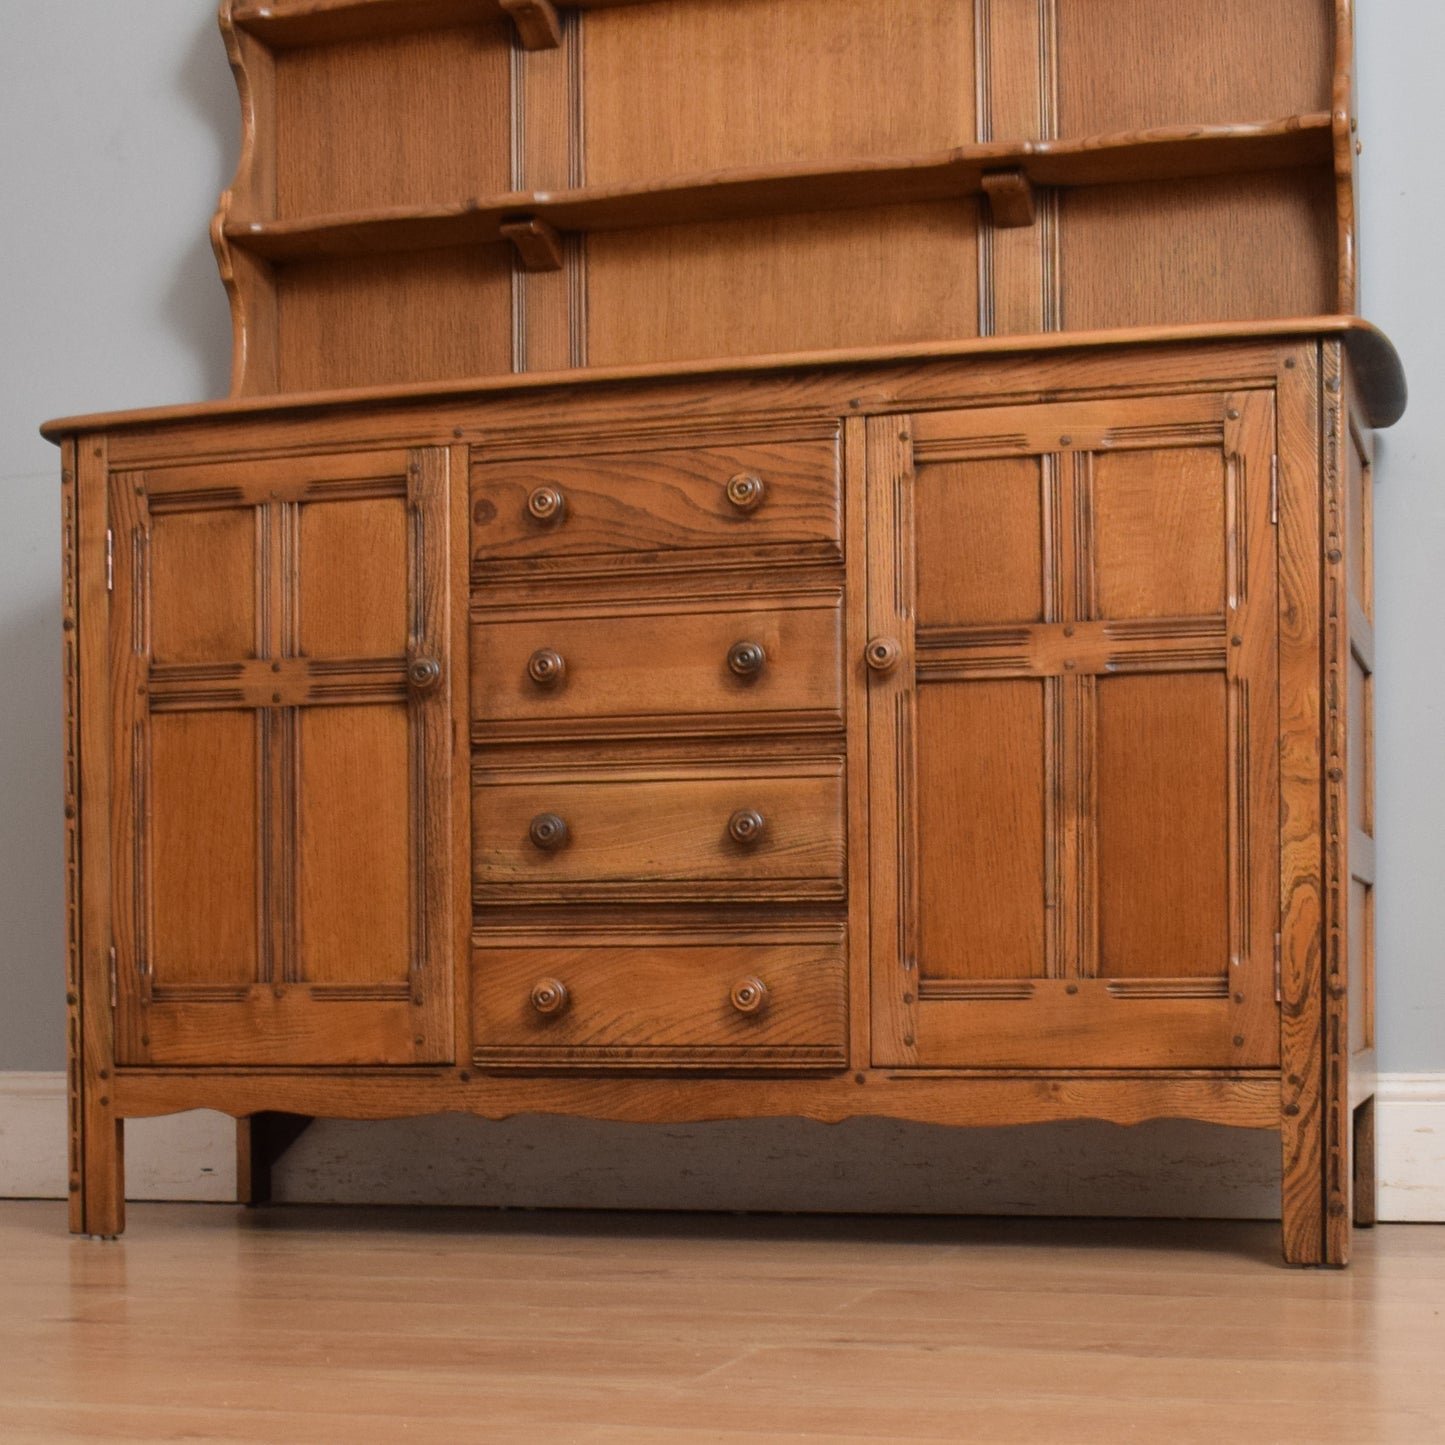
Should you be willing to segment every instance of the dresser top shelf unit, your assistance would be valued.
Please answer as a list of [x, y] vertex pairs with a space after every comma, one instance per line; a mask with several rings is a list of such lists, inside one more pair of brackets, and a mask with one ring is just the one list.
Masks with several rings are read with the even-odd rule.
[[211, 229], [235, 329], [232, 394], [251, 395], [453, 381], [482, 376], [959, 341], [988, 336], [1347, 314], [1355, 311], [1353, 69], [1350, 0], [889, 0], [226, 0], [219, 15], [243, 105], [242, 158]]

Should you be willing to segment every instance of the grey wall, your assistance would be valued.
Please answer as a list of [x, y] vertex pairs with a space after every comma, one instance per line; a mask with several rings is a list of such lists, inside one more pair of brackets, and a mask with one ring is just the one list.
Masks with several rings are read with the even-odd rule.
[[[0, 50], [0, 238], [0, 497], [0, 1070], [62, 1067], [57, 457], [34, 431], [41, 419], [70, 412], [197, 400], [224, 394], [230, 325], [206, 239], [206, 224], [233, 165], [238, 125], [234, 92], [215, 27], [213, 1], [5, 0], [6, 38]], [[1445, 1070], [1445, 664], [1432, 588], [1445, 547], [1445, 497], [1426, 441], [1445, 400], [1445, 269], [1440, 260], [1445, 223], [1435, 129], [1439, 62], [1445, 54], [1445, 8], [1435, 0], [1357, 0], [1362, 105], [1365, 312], [1393, 336], [1411, 373], [1412, 407], [1403, 424], [1381, 438], [1378, 508], [1379, 941], [1381, 1066], [1394, 1071]]]

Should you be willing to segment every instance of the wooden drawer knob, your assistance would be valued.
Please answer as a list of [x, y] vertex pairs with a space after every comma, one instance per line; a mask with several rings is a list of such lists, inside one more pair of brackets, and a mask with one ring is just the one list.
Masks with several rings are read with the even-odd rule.
[[733, 814], [729, 821], [728, 830], [730, 837], [739, 844], [750, 847], [755, 846], [762, 840], [766, 826], [764, 817], [756, 809], [740, 809]]
[[529, 837], [532, 844], [540, 850], [549, 852], [558, 850], [565, 846], [569, 840], [569, 830], [566, 821], [556, 814], [546, 813], [537, 816], [532, 819], [529, 830]]
[[766, 1007], [768, 1000], [768, 991], [764, 983], [756, 977], [749, 977], [741, 980], [733, 986], [730, 996], [730, 1002], [737, 1011], [745, 1015], [756, 1015]]
[[440, 681], [442, 670], [440, 662], [435, 659], [426, 657], [416, 657], [409, 662], [407, 672], [408, 680], [412, 688], [417, 691], [427, 691]]
[[727, 656], [728, 666], [735, 675], [745, 678], [756, 678], [763, 670], [766, 663], [766, 652], [761, 644], [749, 641], [741, 641], [734, 644], [730, 649]]
[[726, 495], [729, 502], [741, 512], [750, 512], [757, 509], [763, 501], [766, 489], [763, 480], [754, 474], [740, 473], [731, 477], [726, 486]]
[[876, 673], [883, 674], [890, 672], [898, 665], [902, 655], [901, 645], [896, 639], [888, 637], [876, 637], [867, 643], [864, 656], [867, 666]]
[[549, 486], [542, 486], [533, 490], [528, 497], [527, 509], [531, 517], [539, 522], [553, 524], [559, 523], [565, 515], [566, 503], [564, 494], [557, 488]]
[[564, 1011], [570, 1000], [569, 992], [563, 982], [554, 978], [543, 978], [535, 983], [530, 992], [530, 1003], [536, 1012], [545, 1016], [554, 1016]]
[[543, 687], [555, 686], [563, 680], [566, 670], [565, 659], [553, 649], [539, 649], [533, 653], [529, 659], [527, 671], [530, 678], [537, 685]]

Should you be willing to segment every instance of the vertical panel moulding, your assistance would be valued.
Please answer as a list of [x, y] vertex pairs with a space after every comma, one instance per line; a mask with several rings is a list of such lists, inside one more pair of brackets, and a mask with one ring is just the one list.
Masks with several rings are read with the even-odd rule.
[[[525, 52], [515, 41], [511, 59], [512, 88], [512, 134], [511, 185], [516, 191], [546, 191], [577, 187], [583, 183], [581, 13], [571, 10], [562, 12], [562, 42], [559, 48]], [[578, 232], [563, 236], [563, 267], [557, 271], [529, 272], [513, 257], [513, 366], [516, 371], [554, 371], [585, 364], [585, 241]]]
[[[584, 64], [585, 30], [581, 11], [567, 11], [564, 29], [563, 48], [566, 59], [568, 90], [568, 185], [576, 190], [586, 184]], [[566, 238], [564, 272], [568, 283], [569, 362], [574, 369], [588, 365], [588, 259], [585, 233], [575, 233]]]
[[[511, 96], [510, 117], [510, 190], [518, 193], [526, 188], [526, 84], [528, 51], [524, 50], [517, 35], [513, 33], [511, 40], [509, 75]], [[512, 324], [512, 371], [519, 374], [527, 370], [528, 339], [526, 313], [527, 305], [528, 273], [514, 247], [511, 256]]]
[[[447, 984], [454, 965], [452, 941], [451, 701], [454, 687], [447, 644], [450, 606], [449, 449], [417, 448], [408, 457], [408, 513], [411, 536], [408, 589], [413, 614], [408, 627], [409, 654], [436, 659], [441, 665], [440, 681], [432, 688], [412, 694], [409, 739], [410, 792], [409, 827], [413, 865], [410, 985], [414, 1057], [419, 1061], [443, 1061], [451, 1052], [451, 991]], [[465, 547], [465, 527], [457, 540]]]
[[1325, 1154], [1326, 1259], [1332, 1263], [1345, 1263], [1349, 1249], [1350, 1113], [1348, 1069], [1347, 962], [1349, 871], [1346, 783], [1348, 674], [1350, 651], [1347, 598], [1345, 449], [1350, 443], [1344, 394], [1343, 345], [1330, 341], [1322, 347], [1324, 449], [1323, 490], [1325, 649], [1325, 939], [1324, 1040], [1326, 1073]]
[[115, 774], [114, 895], [110, 942], [115, 946], [118, 976], [115, 1050], [119, 1059], [145, 1062], [145, 1021], [150, 889], [149, 862], [149, 810], [146, 797], [149, 774], [150, 723], [147, 691], [149, 652], [145, 614], [147, 556], [143, 473], [117, 473], [108, 480], [108, 517], [113, 539], [111, 662]]
[[867, 423], [868, 462], [867, 577], [869, 636], [896, 637], [902, 654], [892, 671], [869, 676], [870, 817], [872, 885], [872, 1062], [878, 1066], [908, 1066], [918, 1062], [917, 852], [914, 783], [916, 773], [914, 724], [916, 680], [913, 628], [912, 447], [908, 417], [875, 418]]
[[67, 1070], [67, 1166], [70, 1232], [81, 1233], [84, 1225], [81, 1194], [83, 1162], [81, 1011], [81, 871], [80, 862], [79, 689], [77, 635], [78, 586], [77, 569], [78, 527], [75, 441], [68, 438], [62, 445], [61, 476], [62, 554], [63, 772], [65, 899], [65, 965]]
[[87, 1234], [116, 1235], [124, 1228], [123, 1127], [111, 1100], [115, 1062], [115, 1022], [111, 1007], [112, 886], [109, 820], [112, 816], [109, 758], [119, 722], [135, 704], [135, 692], [111, 711], [109, 596], [107, 590], [107, 465], [104, 439], [92, 436], [78, 441], [75, 455], [76, 501], [76, 589], [79, 795], [85, 816], [102, 824], [81, 829], [79, 871], [82, 884], [80, 915], [80, 1092], [81, 1206], [70, 1215]]
[[1281, 1111], [1283, 1248], [1287, 1261], [1296, 1264], [1325, 1264], [1325, 1101], [1323, 989], [1323, 763], [1320, 474], [1322, 461], [1319, 346], [1302, 345], [1282, 350], [1278, 394], [1279, 514], [1279, 639], [1281, 1030]]
[[849, 1061], [855, 1067], [865, 1066], [870, 1056], [870, 958], [868, 705], [869, 701], [869, 671], [861, 662], [868, 638], [868, 603], [866, 585], [867, 532], [866, 527], [868, 474], [867, 421], [852, 416], [844, 422], [844, 555], [849, 577], [845, 590], [846, 663], [844, 673], [846, 718], [848, 917], [849, 978], [848, 983]]
[[[974, 0], [977, 135], [980, 142], [1054, 138], [1057, 133], [1058, 89], [1056, 0]], [[1057, 197], [1051, 189], [1038, 195], [1038, 221], [1031, 227], [1001, 229], [995, 226], [987, 204], [979, 207], [979, 335], [1028, 334], [1058, 328]]]
[[[1063, 874], [1066, 850], [1061, 836], [1066, 802], [1064, 795], [1065, 761], [1064, 757], [1065, 705], [1064, 681], [1060, 676], [1044, 678], [1044, 821], [1045, 977], [1063, 978], [1069, 956], [1066, 903], [1068, 893]], [[1073, 550], [1064, 545], [1062, 527], [1063, 506], [1060, 455], [1047, 452], [1040, 457], [1041, 517], [1041, 597], [1044, 622], [1060, 622], [1064, 608], [1064, 567]]]
[[[1066, 669], [1063, 684], [1066, 701], [1066, 724], [1071, 735], [1065, 775], [1073, 792], [1067, 812], [1071, 834], [1072, 865], [1066, 881], [1073, 891], [1070, 952], [1077, 975], [1087, 979], [1098, 975], [1097, 827], [1096, 768], [1097, 738], [1097, 690], [1094, 676], [1079, 677]], [[1082, 450], [1060, 457], [1071, 477], [1072, 577], [1066, 600], [1065, 622], [1093, 620], [1097, 614], [1097, 571], [1094, 542], [1093, 454]]]
[[[976, 117], [976, 138], [981, 145], [993, 141], [992, 60], [993, 51], [992, 22], [993, 0], [974, 0]], [[978, 300], [979, 310], [978, 333], [981, 338], [996, 334], [994, 266], [994, 244], [996, 232], [987, 205], [979, 205], [978, 262]]]
[[446, 1013], [446, 989], [434, 987], [439, 1042], [453, 1041], [455, 1060], [470, 1055], [473, 973], [469, 965], [472, 912], [469, 886], [471, 849], [471, 770], [469, 608], [470, 548], [469, 446], [458, 444], [449, 449], [446, 503], [449, 508], [448, 596], [457, 602], [445, 607], [441, 640], [450, 704], [446, 759], [451, 822], [450, 846], [445, 849], [448, 859], [465, 860], [454, 885], [447, 885], [445, 906], [449, 909], [451, 944], [437, 960], [445, 977], [453, 980], [450, 1018]]
[[1229, 882], [1230, 954], [1229, 1027], [1241, 1065], [1272, 1065], [1279, 1057], [1273, 981], [1274, 932], [1278, 926], [1275, 854], [1278, 843], [1277, 720], [1278, 672], [1275, 631], [1276, 541], [1270, 515], [1270, 470], [1276, 439], [1274, 407], [1267, 392], [1236, 392], [1225, 399], [1227, 572], [1226, 603], [1230, 798], [1229, 831], [1233, 868]]

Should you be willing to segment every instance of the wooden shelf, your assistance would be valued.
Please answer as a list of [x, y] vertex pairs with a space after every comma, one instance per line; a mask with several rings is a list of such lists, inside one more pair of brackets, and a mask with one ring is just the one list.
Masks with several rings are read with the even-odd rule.
[[433, 207], [408, 207], [281, 221], [227, 221], [222, 232], [231, 244], [268, 260], [365, 255], [501, 242], [505, 225], [533, 219], [561, 232], [608, 231], [955, 199], [984, 193], [985, 179], [1003, 172], [1020, 173], [1038, 187], [1080, 187], [1328, 165], [1332, 154], [1331, 117], [1323, 112], [1266, 123], [1212, 127], [1174, 127], [1076, 139], [976, 145], [922, 157], [719, 172], [638, 185], [508, 193]]
[[542, 48], [546, 41], [534, 45], [528, 16], [569, 9], [585, 9], [639, 3], [643, 0], [514, 0], [509, 5], [500, 0], [276, 0], [272, 3], [239, 3], [231, 11], [231, 23], [274, 49], [292, 49], [358, 39], [461, 27], [508, 13], [516, 21], [526, 48]]

